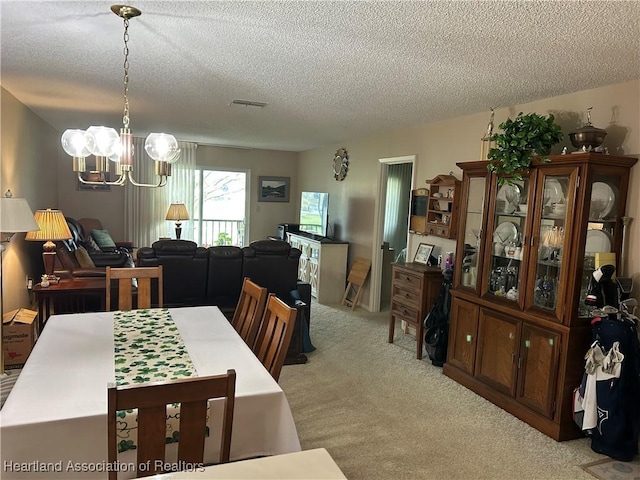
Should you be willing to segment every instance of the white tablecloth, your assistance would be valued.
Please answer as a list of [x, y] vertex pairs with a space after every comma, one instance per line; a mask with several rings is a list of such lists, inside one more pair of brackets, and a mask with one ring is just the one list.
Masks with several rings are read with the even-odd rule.
[[216, 465], [194, 470], [156, 475], [148, 478], [155, 480], [280, 480], [346, 480], [346, 478], [326, 449], [322, 448], [286, 454]]
[[[48, 321], [0, 414], [1, 478], [107, 478], [104, 472], [87, 471], [104, 468], [107, 458], [107, 384], [114, 381], [113, 313], [108, 312], [66, 315], [53, 315]], [[236, 398], [231, 453], [232, 460], [264, 455], [272, 455], [300, 451], [300, 445], [292, 415], [285, 394], [216, 307], [190, 307], [169, 309], [199, 376], [220, 374], [231, 368], [236, 370]], [[219, 435], [213, 429], [205, 451], [205, 462], [217, 461]], [[135, 463], [135, 451], [121, 454], [119, 461]], [[124, 472], [120, 478], [133, 478], [133, 472]], [[175, 454], [175, 444], [167, 446], [167, 452]], [[216, 442], [212, 450], [210, 441]]]

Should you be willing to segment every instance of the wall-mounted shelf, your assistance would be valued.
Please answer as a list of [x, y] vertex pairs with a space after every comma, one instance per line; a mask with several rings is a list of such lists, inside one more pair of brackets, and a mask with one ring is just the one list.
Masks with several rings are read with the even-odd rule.
[[425, 229], [426, 235], [432, 235], [449, 239], [456, 239], [460, 186], [461, 182], [457, 178], [452, 175], [439, 175], [434, 178], [426, 181], [430, 186], [430, 193], [428, 201], [426, 219], [426, 225]]

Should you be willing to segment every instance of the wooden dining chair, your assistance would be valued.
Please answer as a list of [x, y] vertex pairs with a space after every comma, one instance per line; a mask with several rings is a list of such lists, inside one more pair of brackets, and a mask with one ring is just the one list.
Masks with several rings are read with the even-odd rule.
[[258, 358], [277, 382], [280, 374], [293, 332], [298, 309], [290, 307], [273, 294], [269, 294], [267, 302], [254, 348], [254, 352]]
[[268, 292], [266, 289], [251, 281], [249, 277], [244, 277], [241, 293], [231, 322], [235, 329], [240, 335], [250, 348], [253, 348], [266, 304]]
[[[165, 462], [166, 418], [166, 406], [175, 403], [180, 403], [178, 453], [178, 462], [185, 466], [204, 463], [204, 451], [207, 426], [207, 405], [209, 399], [224, 398], [224, 405], [222, 417], [222, 428], [219, 463], [229, 463], [235, 398], [236, 371], [230, 368], [226, 374], [153, 383], [121, 386], [110, 385], [108, 389], [108, 461], [113, 466], [117, 460], [117, 412], [130, 409], [137, 409], [137, 465], [151, 465], [150, 469], [136, 472], [135, 478], [161, 473], [160, 465]], [[109, 480], [117, 479], [117, 471], [109, 472]]]
[[133, 307], [133, 279], [137, 279], [137, 304], [136, 308], [151, 308], [152, 300], [152, 279], [157, 279], [157, 291], [158, 307], [163, 307], [163, 274], [162, 265], [154, 267], [118, 268], [106, 267], [106, 299], [105, 303], [106, 311], [111, 311], [112, 280], [117, 280], [118, 290], [118, 310], [131, 310]]

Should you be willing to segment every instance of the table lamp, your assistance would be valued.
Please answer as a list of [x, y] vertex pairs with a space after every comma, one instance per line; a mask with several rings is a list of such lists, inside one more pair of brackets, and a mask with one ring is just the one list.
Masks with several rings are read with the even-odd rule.
[[55, 254], [55, 247], [54, 241], [67, 240], [72, 238], [72, 235], [64, 216], [60, 210], [45, 209], [47, 210], [37, 210], [34, 217], [40, 229], [41, 230], [29, 232], [24, 239], [34, 241], [45, 241], [43, 248], [43, 261], [46, 273], [49, 277], [53, 277]]
[[176, 231], [176, 238], [180, 240], [181, 234], [181, 220], [189, 220], [189, 215], [185, 205], [182, 203], [172, 203], [169, 208], [166, 215], [166, 220], [171, 220], [176, 222], [175, 233]]
[[[38, 225], [35, 221], [32, 211], [25, 198], [14, 198], [10, 190], [7, 190], [4, 197], [0, 198], [0, 231], [3, 235], [0, 241], [0, 318], [3, 319], [4, 311], [4, 302], [3, 291], [4, 275], [2, 271], [2, 254], [5, 249], [4, 243], [8, 243], [16, 232], [27, 232], [39, 229]], [[0, 374], [4, 374], [4, 348], [0, 348]], [[2, 335], [0, 335], [0, 345], [2, 339]]]

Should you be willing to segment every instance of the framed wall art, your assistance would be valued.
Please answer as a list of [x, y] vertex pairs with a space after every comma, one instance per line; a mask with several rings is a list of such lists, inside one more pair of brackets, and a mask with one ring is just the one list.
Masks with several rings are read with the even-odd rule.
[[414, 263], [418, 263], [426, 265], [427, 264], [435, 246], [431, 244], [420, 243], [414, 257]]
[[[106, 181], [110, 181], [110, 177], [109, 172], [102, 173], [86, 171], [81, 174], [83, 179], [87, 181], [98, 182]], [[99, 185], [84, 184], [80, 180], [76, 180], [77, 182], [77, 190], [82, 191], [110, 191], [110, 185], [103, 184]]]
[[290, 177], [259, 176], [259, 182], [258, 201], [263, 202], [289, 202], [290, 196]]

